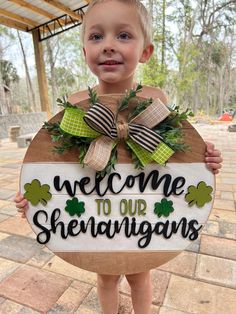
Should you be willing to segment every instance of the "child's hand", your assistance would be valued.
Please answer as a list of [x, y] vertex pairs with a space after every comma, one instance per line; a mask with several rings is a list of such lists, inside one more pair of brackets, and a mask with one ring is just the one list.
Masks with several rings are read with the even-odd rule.
[[215, 149], [214, 144], [210, 142], [205, 142], [206, 144], [205, 163], [206, 162], [208, 168], [212, 170], [214, 174], [218, 174], [219, 173], [219, 169], [223, 166], [221, 164], [223, 160], [221, 156], [221, 152], [220, 151]]
[[17, 211], [22, 214], [21, 215], [22, 218], [26, 218], [26, 214], [25, 213], [28, 208], [28, 202], [23, 196], [20, 192], [17, 192], [17, 193], [13, 201], [16, 203], [16, 207], [18, 208]]

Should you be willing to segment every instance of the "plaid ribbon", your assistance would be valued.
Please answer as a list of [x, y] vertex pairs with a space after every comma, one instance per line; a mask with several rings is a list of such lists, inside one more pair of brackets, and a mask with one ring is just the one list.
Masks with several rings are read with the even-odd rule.
[[95, 138], [95, 140], [91, 143], [84, 160], [84, 163], [97, 171], [103, 170], [106, 166], [110, 158], [111, 152], [118, 139], [124, 138], [127, 144], [133, 151], [139, 159], [143, 166], [144, 166], [153, 160], [159, 164], [163, 164], [173, 155], [174, 151], [170, 148], [162, 141], [162, 137], [152, 130], [152, 129], [167, 117], [170, 113], [166, 106], [158, 99], [157, 99], [143, 111], [128, 123], [124, 123], [116, 122], [116, 118], [112, 111], [102, 104], [97, 103], [90, 108], [87, 113], [78, 108], [74, 108], [66, 109], [64, 116], [61, 123], [61, 129], [68, 133], [78, 136], [82, 136]]

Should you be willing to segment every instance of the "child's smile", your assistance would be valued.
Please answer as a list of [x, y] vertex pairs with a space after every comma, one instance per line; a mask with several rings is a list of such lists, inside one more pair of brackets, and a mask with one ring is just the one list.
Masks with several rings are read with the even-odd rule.
[[123, 63], [123, 62], [116, 60], [112, 59], [108, 59], [106, 60], [105, 60], [99, 63], [99, 66], [105, 71], [114, 71], [118, 69]]

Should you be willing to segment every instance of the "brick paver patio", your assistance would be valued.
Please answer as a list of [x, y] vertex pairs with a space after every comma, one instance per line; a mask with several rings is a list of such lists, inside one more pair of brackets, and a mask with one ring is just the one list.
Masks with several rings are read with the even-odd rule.
[[[152, 271], [154, 293], [152, 313], [169, 314], [191, 313], [202, 314], [236, 314], [236, 214], [235, 210], [236, 194], [236, 133], [229, 133], [225, 125], [195, 125], [204, 139], [212, 141], [222, 152], [224, 159], [222, 171], [216, 178], [216, 197], [211, 215], [198, 243], [196, 243], [191, 251], [184, 251], [178, 257], [166, 264]], [[18, 188], [18, 181], [22, 159], [26, 150], [17, 148], [15, 143], [2, 141], [0, 148], [0, 313], [7, 314], [20, 313], [24, 314], [43, 313], [69, 313], [90, 314], [101, 313], [96, 294], [96, 275], [77, 268], [63, 261], [54, 255], [46, 248], [38, 245], [27, 221], [20, 218], [15, 209], [12, 199]], [[131, 307], [130, 290], [124, 278], [120, 285], [121, 304], [119, 314], [131, 313]]]

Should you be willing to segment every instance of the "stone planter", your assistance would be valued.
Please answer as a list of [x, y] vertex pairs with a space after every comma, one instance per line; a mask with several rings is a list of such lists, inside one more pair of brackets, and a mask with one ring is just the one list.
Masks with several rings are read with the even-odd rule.
[[11, 126], [8, 131], [9, 138], [11, 142], [16, 142], [17, 137], [19, 137], [20, 133], [20, 131], [21, 127], [19, 126]]

